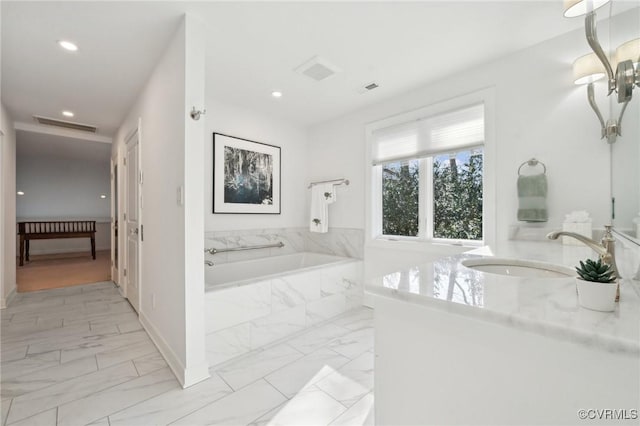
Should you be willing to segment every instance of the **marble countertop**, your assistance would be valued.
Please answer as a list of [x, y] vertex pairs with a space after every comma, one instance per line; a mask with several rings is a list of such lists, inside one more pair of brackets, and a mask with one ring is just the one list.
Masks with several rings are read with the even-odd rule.
[[640, 292], [636, 281], [622, 280], [620, 288], [620, 301], [614, 312], [605, 313], [588, 310], [579, 306], [574, 278], [524, 278], [486, 273], [465, 267], [460, 261], [493, 256], [503, 258], [532, 260], [572, 267], [581, 259], [594, 258], [594, 252], [587, 247], [575, 246], [564, 246], [556, 242], [536, 242], [514, 241], [494, 249], [484, 247], [453, 256], [444, 257], [434, 261], [402, 268], [395, 272], [374, 278], [367, 283], [366, 291], [373, 294], [398, 299], [457, 314], [497, 323], [553, 337], [597, 347], [609, 351], [640, 355]]

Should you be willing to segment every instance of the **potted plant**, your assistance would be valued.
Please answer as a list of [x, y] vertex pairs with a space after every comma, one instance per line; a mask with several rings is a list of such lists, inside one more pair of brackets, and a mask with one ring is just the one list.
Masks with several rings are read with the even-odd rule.
[[579, 303], [585, 308], [598, 311], [609, 312], [615, 309], [616, 296], [618, 287], [617, 278], [611, 265], [603, 263], [601, 259], [595, 261], [588, 259], [584, 262], [580, 260], [580, 265], [575, 268], [579, 276], [576, 279]]

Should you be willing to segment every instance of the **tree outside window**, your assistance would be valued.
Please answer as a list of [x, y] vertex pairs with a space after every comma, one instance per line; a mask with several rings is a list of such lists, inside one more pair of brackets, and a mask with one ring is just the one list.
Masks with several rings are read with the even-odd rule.
[[382, 164], [382, 231], [384, 235], [407, 236], [417, 236], [419, 231], [419, 187], [420, 177], [418, 160], [410, 160], [410, 161]]
[[434, 238], [466, 240], [482, 240], [483, 196], [483, 158], [481, 149], [436, 156], [433, 160], [433, 189], [434, 215], [433, 234]]
[[[432, 216], [427, 218], [427, 227], [430, 235], [437, 239], [474, 240], [482, 240], [483, 216], [483, 156], [481, 147], [459, 152], [442, 154], [429, 158], [382, 164], [382, 235], [416, 237], [420, 236], [420, 215], [421, 203], [433, 203]], [[431, 163], [432, 176], [420, 176], [421, 162]], [[420, 202], [420, 185], [426, 185], [427, 200]]]

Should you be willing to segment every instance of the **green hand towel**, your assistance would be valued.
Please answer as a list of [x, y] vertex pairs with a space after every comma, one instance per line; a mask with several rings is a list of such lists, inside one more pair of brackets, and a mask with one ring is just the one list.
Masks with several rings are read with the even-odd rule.
[[545, 173], [527, 176], [519, 176], [517, 184], [519, 203], [519, 207], [517, 216], [519, 221], [532, 222], [545, 222], [549, 219], [546, 205], [547, 187], [547, 181]]

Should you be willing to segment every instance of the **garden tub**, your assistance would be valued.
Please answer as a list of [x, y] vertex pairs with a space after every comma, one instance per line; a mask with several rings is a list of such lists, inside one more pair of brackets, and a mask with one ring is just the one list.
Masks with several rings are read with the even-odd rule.
[[357, 259], [308, 252], [226, 263], [205, 267], [205, 316], [207, 355], [210, 365], [215, 365], [305, 329], [362, 305], [363, 289], [363, 262]]

